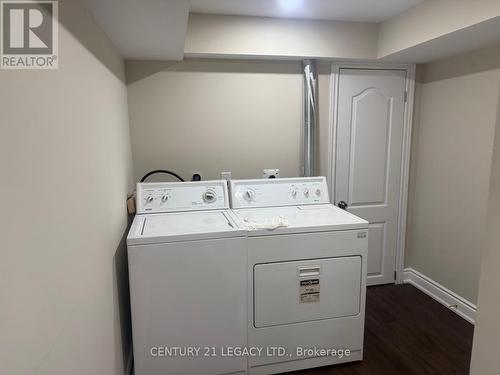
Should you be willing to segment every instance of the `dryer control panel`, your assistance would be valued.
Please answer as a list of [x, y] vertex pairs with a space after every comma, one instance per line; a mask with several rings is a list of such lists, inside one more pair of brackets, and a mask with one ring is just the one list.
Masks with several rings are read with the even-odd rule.
[[327, 185], [325, 177], [305, 177], [301, 178], [260, 179], [250, 180], [230, 180], [231, 208], [258, 207], [287, 206], [295, 205], [322, 204], [330, 203]]
[[180, 182], [148, 183], [137, 183], [136, 200], [137, 214], [200, 210], [225, 209], [229, 208], [227, 181], [223, 180], [215, 181]]

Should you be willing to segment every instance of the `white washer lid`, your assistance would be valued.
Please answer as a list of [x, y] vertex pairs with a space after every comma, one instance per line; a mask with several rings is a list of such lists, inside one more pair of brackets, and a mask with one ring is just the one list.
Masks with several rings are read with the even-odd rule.
[[245, 223], [245, 219], [256, 221], [270, 219], [277, 216], [283, 216], [288, 224], [288, 227], [280, 227], [274, 230], [264, 229], [249, 229], [248, 235], [253, 236], [311, 232], [343, 230], [367, 229], [369, 222], [354, 215], [331, 204], [323, 204], [321, 205], [293, 206], [287, 207], [273, 207], [238, 209], [232, 210], [240, 220], [242, 225], [248, 227]]
[[245, 229], [240, 227], [233, 219], [226, 210], [217, 210], [215, 211], [177, 212], [171, 213], [143, 215], [137, 215], [135, 218], [127, 238], [127, 244], [137, 244], [171, 242], [175, 241], [209, 239], [241, 236], [245, 235]]

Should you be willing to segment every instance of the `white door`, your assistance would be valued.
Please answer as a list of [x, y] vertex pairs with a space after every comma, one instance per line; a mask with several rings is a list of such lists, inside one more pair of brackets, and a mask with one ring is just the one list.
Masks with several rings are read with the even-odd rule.
[[398, 231], [398, 219], [401, 179], [402, 153], [404, 123], [406, 70], [354, 69], [341, 68], [338, 81], [336, 144], [334, 148], [334, 188], [333, 195], [335, 203], [340, 206], [346, 205], [348, 211], [370, 222], [369, 231], [368, 266], [367, 286], [395, 282], [396, 255]]

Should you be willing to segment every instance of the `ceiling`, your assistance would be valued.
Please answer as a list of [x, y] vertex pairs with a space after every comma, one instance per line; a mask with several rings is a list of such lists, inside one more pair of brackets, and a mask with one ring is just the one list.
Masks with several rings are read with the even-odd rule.
[[382, 22], [424, 1], [425, 0], [190, 0], [190, 12], [236, 15], [293, 18], [368, 22]]
[[454, 32], [445, 34], [441, 36], [406, 49], [401, 50], [393, 54], [383, 57], [381, 61], [391, 61], [407, 63], [424, 63], [433, 61], [495, 44], [500, 40], [500, 17], [496, 17], [491, 19]]
[[92, 13], [99, 24], [110, 38], [122, 56], [128, 59], [182, 60], [184, 51], [184, 40], [187, 28], [189, 8], [187, 0], [82, 0]]
[[[253, 19], [252, 17], [225, 17], [225, 22], [217, 21], [215, 25], [206, 24], [206, 19], [217, 17], [197, 15], [205, 18], [205, 23], [195, 22], [188, 28], [189, 12], [231, 15], [311, 19], [364, 22], [379, 23], [391, 18], [420, 3], [427, 9], [435, 4], [432, 0], [83, 0], [101, 27], [108, 35], [122, 56], [127, 59], [158, 60], [183, 60], [185, 52], [185, 41], [189, 29], [199, 33], [208, 33], [208, 43], [222, 43], [215, 37], [227, 34], [228, 30], [235, 30], [239, 33], [229, 35], [228, 40], [234, 45], [239, 45], [235, 35], [247, 37], [253, 42], [257, 33], [274, 32], [280, 38], [286, 30], [282, 20], [277, 21], [270, 18]], [[498, 41], [500, 37], [500, 6], [497, 0], [488, 2], [490, 8], [480, 17], [474, 14], [467, 18], [467, 8], [457, 13], [462, 16], [459, 21], [447, 26], [446, 19], [452, 11], [444, 6], [431, 8], [438, 13], [434, 17], [439, 24], [437, 32], [425, 33], [427, 39], [410, 40], [411, 44], [388, 55], [378, 57], [383, 60], [401, 62], [426, 62]], [[307, 37], [311, 36], [317, 39], [320, 45], [329, 43], [325, 28], [344, 30], [356, 37], [358, 31], [368, 25], [325, 25], [303, 21], [298, 29]], [[410, 28], [425, 24], [429, 13], [417, 11], [416, 22], [410, 24]], [[339, 43], [351, 43], [353, 38], [339, 37]], [[446, 1], [447, 7], [453, 7], [453, 1]], [[297, 59], [312, 55], [293, 55]], [[233, 54], [228, 52], [223, 56], [228, 58]], [[408, 32], [402, 36], [408, 38]], [[337, 58], [334, 53], [330, 58]], [[399, 34], [393, 36], [398, 40]], [[310, 27], [306, 24], [315, 24]]]

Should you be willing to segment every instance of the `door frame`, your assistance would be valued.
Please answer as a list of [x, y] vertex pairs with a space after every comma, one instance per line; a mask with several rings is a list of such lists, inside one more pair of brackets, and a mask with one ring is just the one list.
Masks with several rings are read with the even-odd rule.
[[333, 204], [335, 200], [334, 178], [336, 170], [335, 155], [334, 151], [337, 138], [337, 131], [338, 121], [337, 110], [340, 69], [344, 68], [359, 69], [386, 70], [402, 70], [406, 72], [406, 78], [405, 89], [407, 94], [404, 110], [404, 122], [402, 152], [401, 175], [399, 200], [398, 225], [397, 243], [395, 265], [395, 283], [399, 284], [403, 283], [407, 217], [409, 177], [412, 134], [413, 113], [415, 92], [415, 78], [416, 64], [397, 64], [373, 62], [374, 63], [346, 62], [333, 62], [331, 66], [330, 96], [329, 132], [328, 155], [328, 171], [327, 178], [330, 188], [330, 196]]

